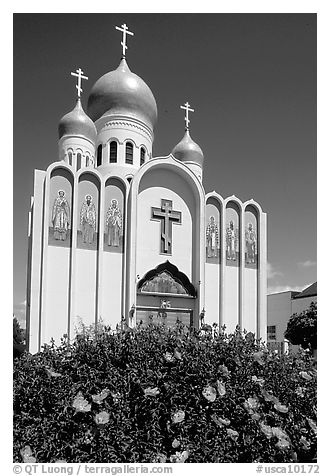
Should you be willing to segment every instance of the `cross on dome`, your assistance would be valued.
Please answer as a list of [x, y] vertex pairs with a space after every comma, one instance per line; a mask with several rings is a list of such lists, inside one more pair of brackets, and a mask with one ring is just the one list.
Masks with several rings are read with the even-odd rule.
[[80, 98], [82, 90], [81, 85], [81, 80], [84, 79], [88, 80], [88, 77], [83, 75], [85, 73], [80, 69], [82, 68], [80, 68], [75, 71], [77, 72], [71, 72], [71, 75], [77, 77], [77, 83], [76, 88], [78, 92], [78, 98]]
[[194, 109], [191, 108], [189, 103], [187, 102], [182, 106], [180, 106], [180, 108], [185, 110], [185, 116], [186, 130], [189, 130], [189, 122], [190, 124], [189, 116], [189, 112], [194, 112]]
[[123, 40], [121, 41], [122, 49], [122, 54], [125, 59], [125, 52], [127, 48], [126, 41], [126, 36], [127, 34], [133, 36], [134, 36], [134, 33], [129, 31], [128, 28], [128, 27], [125, 23], [120, 27], [116, 26], [115, 28], [123, 33]]

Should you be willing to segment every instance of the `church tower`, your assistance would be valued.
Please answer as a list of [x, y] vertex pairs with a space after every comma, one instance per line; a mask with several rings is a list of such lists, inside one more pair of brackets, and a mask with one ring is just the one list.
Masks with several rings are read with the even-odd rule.
[[216, 192], [206, 194], [203, 185], [204, 155], [199, 145], [191, 139], [189, 113], [195, 112], [187, 102], [181, 107], [185, 112], [185, 134], [169, 155], [153, 157], [154, 128], [157, 120], [157, 105], [153, 93], [145, 82], [129, 68], [126, 58], [127, 38], [134, 35], [124, 24], [115, 28], [122, 33], [122, 57], [118, 67], [102, 76], [92, 87], [88, 99], [87, 114], [82, 107], [82, 80], [88, 79], [80, 68], [70, 74], [77, 78], [77, 96], [75, 108], [59, 121], [59, 157], [44, 171], [36, 170], [29, 222], [29, 253], [27, 299], [27, 330], [29, 351], [36, 352], [53, 337], [57, 343], [65, 333], [71, 340], [87, 327], [103, 324], [113, 327], [141, 323], [160, 322], [170, 327], [179, 321], [188, 326], [198, 327], [206, 323], [226, 324], [229, 332], [239, 325], [266, 339], [266, 215], [253, 199], [243, 203], [233, 195], [225, 199]]

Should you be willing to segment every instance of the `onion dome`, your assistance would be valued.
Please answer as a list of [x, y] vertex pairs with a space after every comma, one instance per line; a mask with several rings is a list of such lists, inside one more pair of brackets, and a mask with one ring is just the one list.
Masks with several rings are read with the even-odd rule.
[[189, 131], [190, 130], [186, 130], [185, 134], [181, 141], [176, 145], [172, 151], [172, 155], [177, 159], [183, 162], [191, 162], [195, 163], [201, 167], [203, 167], [204, 156], [202, 151], [198, 144], [195, 143], [190, 136]]
[[107, 113], [113, 115], [128, 116], [141, 121], [152, 129], [157, 121], [157, 105], [154, 96], [150, 89], [144, 81], [130, 70], [124, 57], [116, 70], [107, 73], [97, 80], [92, 89], [88, 101], [88, 115], [95, 121]]
[[75, 106], [73, 110], [63, 116], [59, 123], [58, 129], [59, 135], [59, 139], [66, 135], [77, 136], [81, 136], [95, 142], [97, 134], [96, 128], [94, 123], [88, 115], [84, 111], [81, 104], [80, 98], [78, 98]]

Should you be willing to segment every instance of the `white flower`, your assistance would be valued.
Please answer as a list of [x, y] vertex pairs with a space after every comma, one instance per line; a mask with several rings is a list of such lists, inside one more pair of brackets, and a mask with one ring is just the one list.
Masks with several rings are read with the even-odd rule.
[[48, 376], [55, 378], [57, 377], [61, 377], [62, 375], [62, 374], [55, 372], [52, 370], [48, 368], [46, 368], [46, 373], [47, 371]]
[[180, 441], [176, 439], [174, 439], [172, 443], [172, 447], [174, 448], [178, 448], [180, 445]]
[[96, 395], [92, 395], [92, 399], [95, 403], [100, 404], [102, 404], [103, 400], [109, 395], [109, 391], [107, 388], [103, 390], [98, 394]]
[[235, 441], [236, 441], [239, 435], [240, 434], [236, 431], [229, 428], [227, 430], [227, 435], [232, 439]]
[[290, 448], [290, 442], [288, 440], [284, 439], [279, 439], [275, 446], [276, 446], [280, 449], [285, 449]]
[[87, 412], [91, 411], [91, 404], [89, 404], [87, 400], [84, 399], [82, 393], [80, 392], [78, 392], [73, 402], [73, 408], [75, 408], [76, 412]]
[[185, 412], [181, 410], [179, 410], [173, 414], [172, 417], [172, 422], [174, 423], [178, 423], [182, 422], [185, 418]]
[[299, 375], [303, 378], [308, 381], [312, 380], [313, 378], [310, 374], [304, 371], [300, 371], [302, 372], [299, 372]]
[[36, 463], [36, 459], [33, 455], [31, 448], [29, 445], [26, 445], [20, 452], [21, 455], [24, 463]]
[[259, 385], [261, 387], [262, 387], [264, 383], [264, 379], [260, 378], [259, 378], [254, 375], [253, 377], [252, 375], [252, 381]]
[[104, 411], [95, 415], [95, 421], [97, 425], [104, 425], [109, 422], [109, 413]]
[[312, 430], [316, 435], [317, 432], [317, 428], [316, 423], [312, 420], [308, 418], [307, 419], [307, 420]]
[[185, 450], [186, 451], [180, 452], [176, 452], [175, 455], [171, 455], [170, 458], [170, 462], [173, 463], [184, 463], [189, 456], [189, 452]]
[[261, 422], [259, 425], [261, 430], [268, 439], [269, 439], [273, 436], [273, 432], [271, 427], [266, 425], [265, 424]]
[[226, 389], [224, 384], [219, 380], [217, 380], [217, 386], [218, 392], [220, 396], [224, 396], [226, 393]]
[[300, 444], [302, 445], [304, 450], [309, 450], [310, 448], [310, 444], [304, 436], [301, 436], [300, 440]]
[[144, 390], [145, 397], [146, 396], [157, 396], [160, 392], [158, 388], [156, 387], [153, 388], [149, 387], [148, 388]]
[[216, 397], [216, 390], [211, 386], [206, 386], [203, 390], [202, 394], [208, 401], [213, 402], [215, 401]]
[[275, 403], [274, 406], [275, 409], [279, 412], [283, 413], [287, 413], [288, 411], [288, 407], [286, 407], [286, 406], [279, 403]]
[[172, 354], [168, 352], [166, 352], [164, 356], [165, 360], [170, 363], [173, 363], [175, 360]]

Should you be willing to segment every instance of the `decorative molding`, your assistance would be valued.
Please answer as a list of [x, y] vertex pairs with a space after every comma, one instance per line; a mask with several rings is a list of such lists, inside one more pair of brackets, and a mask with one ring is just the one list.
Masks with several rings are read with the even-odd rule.
[[139, 292], [141, 292], [143, 286], [149, 281], [165, 272], [177, 283], [184, 288], [187, 294], [193, 297], [197, 297], [197, 292], [195, 288], [186, 275], [182, 272], [174, 265], [167, 260], [166, 262], [162, 263], [155, 268], [147, 272], [143, 278], [139, 281], [137, 287]]
[[146, 134], [152, 143], [153, 139], [153, 134], [152, 134], [145, 128], [137, 124], [132, 123], [132, 122], [116, 120], [112, 120], [110, 121], [105, 123], [100, 132], [110, 127], [127, 127], [132, 129], [136, 129]]

